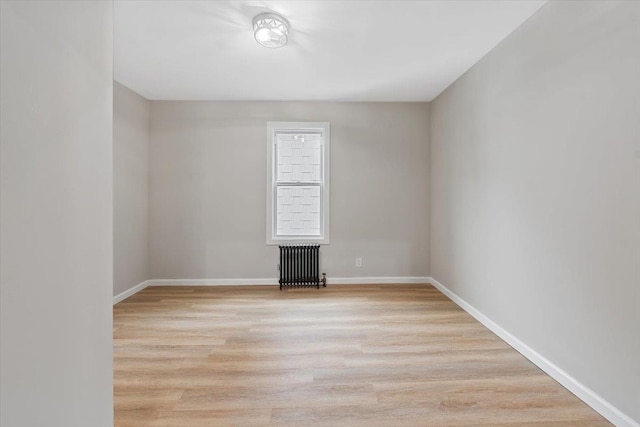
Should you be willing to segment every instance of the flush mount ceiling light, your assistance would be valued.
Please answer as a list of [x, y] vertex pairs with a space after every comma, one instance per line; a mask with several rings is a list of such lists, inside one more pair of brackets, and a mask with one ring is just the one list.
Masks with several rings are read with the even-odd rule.
[[253, 22], [254, 35], [257, 42], [263, 46], [270, 48], [278, 48], [284, 46], [288, 41], [289, 23], [281, 16], [274, 13], [263, 13], [254, 17]]

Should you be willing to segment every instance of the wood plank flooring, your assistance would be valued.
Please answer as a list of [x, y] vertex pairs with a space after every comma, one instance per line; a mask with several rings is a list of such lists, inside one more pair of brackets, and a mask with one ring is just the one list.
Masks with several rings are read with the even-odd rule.
[[114, 380], [115, 426], [194, 427], [203, 426], [502, 426], [516, 425], [543, 426], [602, 426], [611, 424], [429, 285], [331, 285], [326, 288], [279, 291], [277, 287], [151, 287], [114, 306]]

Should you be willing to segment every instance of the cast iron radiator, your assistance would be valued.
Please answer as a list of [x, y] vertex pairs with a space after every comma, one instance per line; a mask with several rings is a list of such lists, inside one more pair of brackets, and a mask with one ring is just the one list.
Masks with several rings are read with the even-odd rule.
[[[319, 289], [321, 281], [319, 276], [319, 251], [320, 245], [289, 245], [285, 246], [279, 246], [280, 254], [280, 277], [279, 282], [280, 286], [280, 290], [287, 287], [315, 287]], [[323, 286], [327, 286], [323, 279]]]

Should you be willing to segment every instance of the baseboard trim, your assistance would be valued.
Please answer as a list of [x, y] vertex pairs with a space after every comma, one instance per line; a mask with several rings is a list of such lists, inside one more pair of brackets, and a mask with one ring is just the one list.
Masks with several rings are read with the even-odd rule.
[[[235, 278], [233, 279], [152, 279], [147, 281], [147, 286], [220, 286], [267, 285], [278, 286], [278, 278], [262, 278], [240, 279]], [[328, 277], [328, 285], [367, 284], [396, 284], [429, 283], [429, 277], [423, 276], [392, 276], [388, 277]]]
[[571, 392], [604, 417], [618, 427], [640, 427], [639, 423], [634, 420], [562, 369], [507, 331], [434, 278], [429, 278], [429, 282], [441, 292], [490, 330], [529, 360], [557, 381]]
[[[150, 286], [254, 286], [258, 285], [263, 286], [278, 286], [278, 278], [253, 278], [239, 279], [235, 278], [233, 279], [151, 279], [143, 282], [113, 297], [113, 305], [114, 305]], [[425, 276], [392, 276], [388, 277], [345, 277], [329, 278], [328, 285], [372, 284], [409, 284], [430, 283], [430, 278]]]
[[386, 277], [332, 277], [328, 278], [328, 284], [342, 285], [359, 284], [428, 284], [430, 278], [425, 276], [388, 276]]
[[261, 278], [241, 279], [237, 279], [232, 279], [152, 279], [148, 280], [149, 286], [244, 286], [248, 285], [252, 286], [259, 285], [278, 285], [278, 280], [274, 278]]
[[117, 295], [113, 297], [113, 305], [114, 305], [139, 292], [148, 286], [149, 286], [148, 281], [144, 281], [140, 283]]

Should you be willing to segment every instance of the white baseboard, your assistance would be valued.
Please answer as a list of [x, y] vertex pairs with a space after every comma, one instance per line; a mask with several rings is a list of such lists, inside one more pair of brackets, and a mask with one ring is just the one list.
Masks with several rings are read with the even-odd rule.
[[357, 284], [428, 284], [430, 279], [429, 277], [423, 276], [388, 276], [386, 277], [328, 277], [328, 284], [342, 285]]
[[231, 286], [254, 285], [278, 285], [278, 279], [274, 278], [263, 278], [239, 279], [233, 278], [235, 279], [152, 279], [148, 280], [148, 286]]
[[624, 413], [566, 372], [500, 326], [435, 279], [429, 277], [429, 282], [455, 303], [533, 363], [561, 384], [608, 420], [618, 427], [640, 427], [640, 424]]
[[[238, 286], [257, 285], [278, 286], [278, 278], [255, 278], [239, 279], [235, 278], [233, 279], [151, 279], [143, 282], [113, 297], [113, 303], [114, 305], [121, 301], [150, 286]], [[358, 284], [397, 284], [430, 283], [430, 278], [425, 276], [401, 276], [395, 277], [392, 276], [388, 277], [360, 277], [330, 278], [327, 285]]]
[[[152, 279], [147, 281], [147, 286], [231, 286], [254, 285], [271, 285], [278, 286], [278, 278], [269, 278], [237, 279]], [[328, 277], [328, 285], [349, 284], [396, 284], [429, 283], [429, 277], [423, 276], [402, 276], [394, 277]]]
[[148, 281], [144, 281], [117, 295], [113, 297], [113, 305], [114, 305], [133, 295], [142, 290], [148, 286], [149, 286]]

